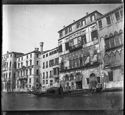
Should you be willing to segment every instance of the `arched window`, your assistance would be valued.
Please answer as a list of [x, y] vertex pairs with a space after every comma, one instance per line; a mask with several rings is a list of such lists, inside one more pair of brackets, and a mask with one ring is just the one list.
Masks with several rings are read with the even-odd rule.
[[110, 32], [109, 37], [113, 37], [113, 33], [111, 33]]
[[74, 75], [72, 74], [70, 74], [70, 80], [74, 80]]
[[114, 37], [115, 45], [117, 46], [121, 45], [121, 40], [119, 35], [117, 35]]
[[121, 53], [121, 65], [124, 65], [124, 50], [122, 48]]
[[104, 63], [105, 65], [109, 65], [110, 61], [110, 59], [107, 53], [104, 58]]
[[121, 58], [119, 52], [117, 50], [115, 56], [116, 56], [116, 60], [115, 63], [118, 65], [120, 65]]
[[114, 37], [112, 37], [111, 36], [110, 41], [111, 48], [115, 47]]
[[115, 64], [115, 54], [112, 52], [110, 55], [110, 64], [113, 65]]
[[105, 39], [108, 38], [108, 35], [105, 35], [104, 39], [105, 37]]

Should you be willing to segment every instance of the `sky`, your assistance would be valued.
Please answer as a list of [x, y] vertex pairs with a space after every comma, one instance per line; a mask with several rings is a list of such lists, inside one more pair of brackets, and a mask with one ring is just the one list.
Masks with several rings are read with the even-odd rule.
[[26, 53], [27, 53], [34, 50], [36, 47], [40, 48], [39, 42], [44, 42], [44, 46], [43, 47], [44, 51], [47, 50], [54, 48], [58, 46], [58, 42], [59, 36], [58, 31], [62, 29], [64, 25], [66, 26], [70, 24], [75, 20], [79, 19], [85, 16], [86, 12], [90, 13], [96, 10], [103, 14], [104, 14], [112, 10], [121, 5], [122, 4], [79, 4], [73, 5], [66, 4], [62, 5], [3, 5], [3, 9], [2, 24], [3, 28], [2, 35], [2, 51], [4, 55], [7, 51], [10, 51]]

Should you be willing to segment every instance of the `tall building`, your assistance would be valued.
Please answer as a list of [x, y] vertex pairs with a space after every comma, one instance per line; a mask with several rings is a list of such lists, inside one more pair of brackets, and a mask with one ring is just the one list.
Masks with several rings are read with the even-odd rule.
[[[97, 20], [98, 28], [98, 30], [100, 41], [103, 39], [104, 39], [105, 45], [105, 51], [103, 52], [104, 58], [103, 56], [104, 62], [104, 70], [108, 71], [108, 76], [104, 76], [103, 82], [105, 82], [105, 86], [106, 88], [117, 87], [123, 87], [123, 82], [124, 74], [123, 76], [124, 69], [123, 71], [124, 61], [124, 36], [123, 31], [124, 27], [123, 18], [123, 6], [121, 6], [105, 14]], [[102, 45], [101, 43], [100, 45]]]
[[7, 52], [6, 54], [2, 56], [2, 80], [1, 78], [2, 82], [2, 91], [9, 92], [15, 91], [14, 90], [16, 86], [16, 58], [19, 56], [23, 55], [23, 53], [15, 52]]
[[35, 50], [31, 52], [30, 52], [18, 57], [16, 60], [17, 65], [16, 74], [16, 91], [25, 91], [23, 92], [30, 90], [31, 90], [35, 87], [38, 87], [35, 85], [40, 85], [38, 84], [40, 77], [40, 57], [41, 51], [40, 53], [39, 48], [35, 48]]
[[41, 54], [41, 62], [40, 60], [41, 64], [41, 77], [42, 91], [46, 91], [47, 89], [55, 86], [58, 87], [59, 83], [59, 62], [58, 51], [58, 47], [55, 48], [47, 51], [45, 51], [42, 53]]
[[98, 82], [101, 82], [100, 75], [100, 61], [99, 56], [100, 50], [99, 52], [99, 47], [98, 30], [96, 20], [103, 15], [97, 11], [95, 11], [91, 13], [86, 13], [86, 16], [76, 21], [65, 27], [58, 32], [60, 37], [58, 41], [59, 53], [60, 73], [60, 82], [63, 87], [64, 90], [86, 89], [88, 89], [90, 86], [89, 79], [90, 81], [91, 74], [94, 74]]

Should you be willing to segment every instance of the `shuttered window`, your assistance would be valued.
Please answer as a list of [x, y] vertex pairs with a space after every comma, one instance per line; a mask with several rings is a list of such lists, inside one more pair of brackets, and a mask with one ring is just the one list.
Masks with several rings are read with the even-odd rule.
[[59, 48], [59, 52], [62, 52], [62, 45], [60, 45]]
[[97, 30], [95, 30], [91, 32], [91, 36], [92, 40], [93, 41], [97, 39], [98, 39], [98, 35]]
[[69, 50], [69, 42], [66, 42], [65, 45], [66, 50]]
[[113, 71], [111, 71], [108, 73], [109, 77], [109, 81], [113, 81]]

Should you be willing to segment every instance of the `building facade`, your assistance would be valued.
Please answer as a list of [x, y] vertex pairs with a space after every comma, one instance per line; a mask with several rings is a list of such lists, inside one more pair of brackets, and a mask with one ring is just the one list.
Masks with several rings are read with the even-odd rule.
[[96, 22], [97, 19], [103, 15], [97, 11], [95, 11], [89, 14], [87, 12], [86, 16], [80, 19], [65, 27], [59, 31], [59, 35], [60, 37], [58, 41], [59, 53], [60, 73], [60, 83], [63, 87], [64, 90], [69, 90], [84, 89], [88, 89], [90, 86], [89, 82], [91, 74], [94, 73], [96, 77], [94, 78], [99, 82], [101, 81], [100, 76], [100, 70], [99, 47], [98, 30]]
[[16, 60], [17, 64], [16, 75], [16, 91], [25, 91], [23, 92], [30, 90], [31, 90], [38, 85], [38, 84], [40, 77], [40, 55], [41, 53], [38, 48], [35, 48], [35, 50], [31, 52], [27, 53], [22, 56], [18, 57]]
[[59, 83], [59, 62], [58, 51], [58, 47], [55, 48], [48, 51], [44, 51], [41, 55], [41, 77], [42, 91], [46, 91], [47, 89], [56, 86], [54, 87], [58, 87]]
[[123, 6], [121, 6], [105, 14], [100, 18], [99, 18], [97, 22], [98, 26], [98, 30], [100, 42], [103, 38], [104, 39], [105, 45], [104, 58], [103, 56], [104, 64], [104, 70], [108, 71], [108, 76], [105, 76], [103, 80], [104, 83], [105, 81], [105, 86], [106, 88], [119, 87], [123, 87], [124, 69], [123, 67], [124, 63], [124, 36], [123, 29], [124, 31], [123, 14]]
[[11, 92], [15, 90], [16, 84], [16, 58], [19, 56], [23, 55], [23, 53], [15, 52], [7, 52], [6, 54], [2, 56], [2, 80], [1, 78], [2, 82], [2, 91], [7, 92]]

